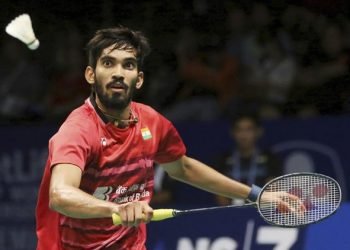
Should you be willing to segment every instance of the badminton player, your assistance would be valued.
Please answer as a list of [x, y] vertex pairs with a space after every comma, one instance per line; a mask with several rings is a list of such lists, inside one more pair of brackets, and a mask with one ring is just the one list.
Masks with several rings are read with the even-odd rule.
[[[184, 144], [174, 126], [166, 119], [149, 106], [131, 101], [135, 92], [142, 87], [144, 80], [142, 69], [142, 63], [149, 50], [149, 45], [142, 33], [123, 27], [98, 30], [87, 45], [88, 65], [85, 71], [86, 81], [91, 85], [91, 96], [79, 107], [71, 113], [55, 135], [49, 140], [49, 154], [40, 188], [36, 212], [38, 245], [38, 250], [85, 249], [145, 249], [146, 231], [145, 223], [149, 222], [152, 216], [152, 209], [149, 205], [152, 196], [153, 184], [153, 162], [159, 163], [172, 178], [222, 196], [256, 199], [257, 190], [228, 178], [202, 163], [187, 156]], [[111, 217], [113, 213], [119, 214], [124, 224], [120, 226], [113, 226]]]

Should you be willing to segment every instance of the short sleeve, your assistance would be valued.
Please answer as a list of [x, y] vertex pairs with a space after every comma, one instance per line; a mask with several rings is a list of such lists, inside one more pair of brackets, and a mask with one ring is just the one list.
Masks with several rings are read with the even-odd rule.
[[49, 143], [49, 154], [51, 158], [51, 163], [50, 168], [55, 165], [62, 163], [66, 163], [71, 164], [78, 166], [83, 171], [91, 154], [92, 149], [91, 143], [89, 143], [89, 136], [91, 136], [91, 132], [89, 133], [86, 128], [81, 127], [77, 124], [65, 123], [55, 135], [51, 139]]
[[159, 163], [159, 164], [171, 162], [177, 160], [183, 156], [186, 152], [186, 148], [178, 132], [171, 122], [161, 116], [160, 119], [161, 125], [160, 134], [160, 138], [159, 147], [157, 152], [155, 156], [155, 162]]

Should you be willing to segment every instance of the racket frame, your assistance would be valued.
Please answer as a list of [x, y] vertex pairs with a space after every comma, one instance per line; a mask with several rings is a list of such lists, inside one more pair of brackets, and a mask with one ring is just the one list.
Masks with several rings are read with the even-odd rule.
[[[298, 172], [296, 173], [292, 173], [283, 175], [275, 178], [266, 183], [263, 187], [258, 197], [256, 204], [257, 209], [260, 215], [263, 219], [266, 222], [271, 225], [276, 226], [287, 228], [303, 227], [310, 224], [317, 223], [327, 218], [332, 215], [337, 211], [340, 206], [342, 199], [342, 195], [341, 188], [338, 182], [333, 178], [319, 173], [302, 172]], [[325, 179], [329, 180], [335, 184], [339, 192], [339, 201], [336, 207], [333, 212], [324, 217], [317, 220], [302, 224], [296, 225], [285, 225], [274, 223], [267, 219], [265, 217], [260, 209], [261, 199], [264, 192], [271, 184], [272, 183], [276, 182], [279, 180], [284, 179], [295, 176], [308, 176], [323, 177], [321, 178]]]

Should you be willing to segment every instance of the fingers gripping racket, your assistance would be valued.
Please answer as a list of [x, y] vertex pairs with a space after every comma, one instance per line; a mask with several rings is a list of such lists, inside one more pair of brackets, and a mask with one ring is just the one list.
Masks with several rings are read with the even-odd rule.
[[[267, 183], [261, 190], [256, 202], [252, 202], [241, 205], [234, 205], [214, 207], [202, 208], [185, 210], [165, 209], [154, 209], [152, 221], [158, 221], [186, 214], [230, 208], [238, 208], [256, 206], [259, 213], [266, 222], [270, 224], [285, 227], [295, 227], [314, 223], [326, 218], [334, 213], [340, 205], [341, 201], [341, 190], [339, 184], [333, 179], [325, 175], [312, 173], [293, 173], [276, 178]], [[113, 214], [112, 218], [115, 225], [121, 225], [121, 219], [118, 214]]]

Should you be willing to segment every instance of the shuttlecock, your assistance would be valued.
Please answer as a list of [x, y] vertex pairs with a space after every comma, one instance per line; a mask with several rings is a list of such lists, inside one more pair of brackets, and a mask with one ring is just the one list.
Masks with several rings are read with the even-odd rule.
[[39, 42], [39, 41], [35, 36], [33, 29], [31, 20], [29, 15], [27, 14], [22, 14], [17, 17], [10, 22], [6, 27], [5, 31], [10, 35], [18, 39], [27, 45], [29, 49], [34, 50], [38, 48], [40, 43]]

